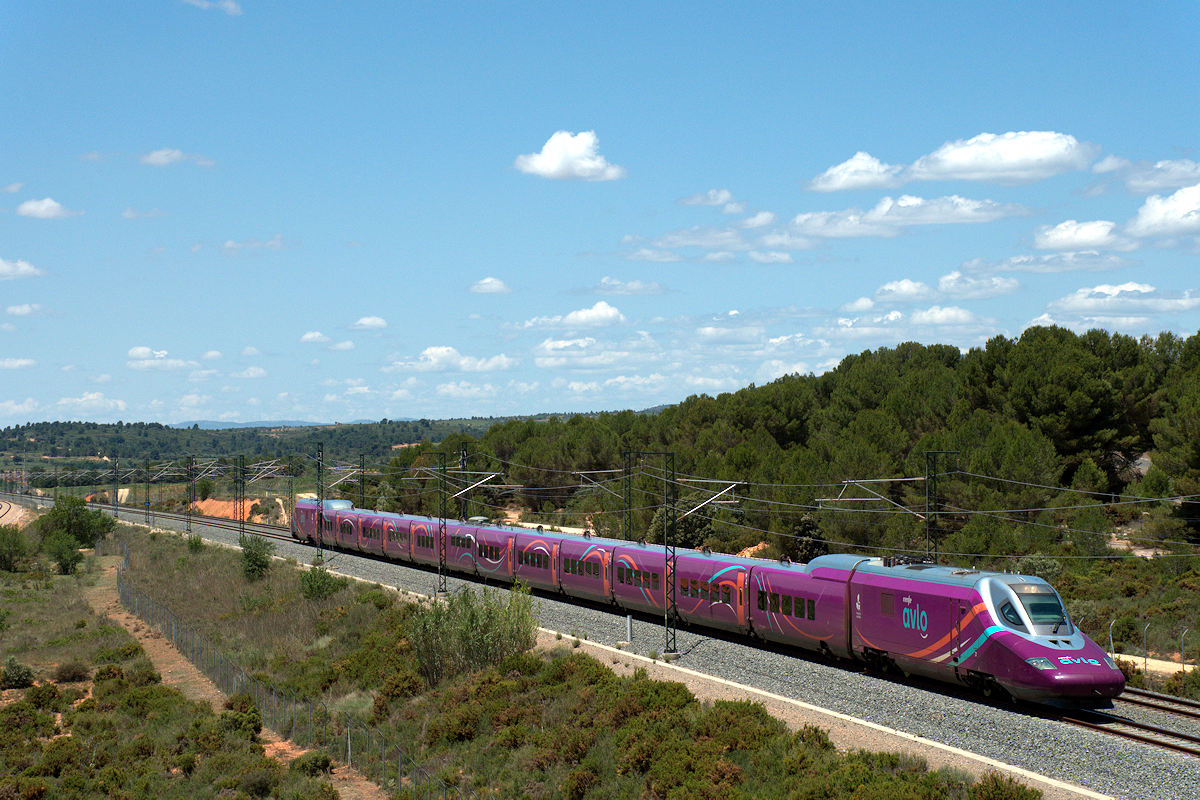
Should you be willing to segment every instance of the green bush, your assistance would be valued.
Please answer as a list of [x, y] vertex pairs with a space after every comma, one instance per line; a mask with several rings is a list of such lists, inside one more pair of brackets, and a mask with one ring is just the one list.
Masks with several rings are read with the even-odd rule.
[[259, 580], [266, 576], [271, 566], [271, 559], [275, 549], [274, 544], [266, 539], [250, 535], [245, 541], [242, 547], [242, 567], [243, 573], [247, 580]]
[[321, 751], [310, 751], [301, 755], [292, 761], [289, 768], [309, 777], [315, 777], [319, 775], [331, 773], [332, 763], [329, 755]]
[[52, 683], [43, 683], [32, 686], [26, 690], [24, 699], [40, 710], [53, 711], [61, 711], [64, 704], [63, 696], [56, 685]]
[[204, 547], [204, 540], [199, 534], [193, 534], [188, 537], [187, 545], [189, 552], [194, 554], [202, 551]]
[[1025, 786], [1008, 776], [1002, 776], [994, 772], [987, 772], [972, 788], [971, 796], [973, 800], [1040, 800], [1042, 792]]
[[0, 689], [6, 689], [29, 688], [33, 683], [34, 674], [31, 667], [17, 661], [14, 656], [10, 656], [0, 674]]
[[300, 574], [300, 584], [302, 596], [310, 600], [321, 600], [330, 597], [345, 588], [349, 582], [348, 578], [335, 575], [321, 566], [314, 566]]
[[422, 673], [432, 686], [447, 677], [501, 663], [511, 656], [531, 648], [536, 640], [536, 620], [532, 599], [527, 590], [518, 586], [509, 592], [507, 601], [502, 594], [485, 588], [478, 592], [467, 588], [445, 600], [437, 600], [416, 610], [408, 621], [408, 637]]
[[57, 683], [73, 683], [87, 680], [90, 676], [90, 670], [87, 664], [79, 660], [70, 660], [60, 664], [55, 670], [53, 674], [53, 680]]
[[61, 530], [56, 530], [45, 538], [43, 545], [44, 550], [57, 566], [61, 574], [69, 576], [83, 559], [83, 554], [79, 551], [80, 543], [69, 534]]

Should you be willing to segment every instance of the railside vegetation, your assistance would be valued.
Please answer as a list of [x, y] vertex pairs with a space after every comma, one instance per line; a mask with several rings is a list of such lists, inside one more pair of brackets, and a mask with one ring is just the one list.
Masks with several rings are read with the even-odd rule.
[[180, 537], [132, 538], [129, 581], [197, 626], [258, 679], [374, 726], [389, 740], [411, 743], [411, 754], [446, 782], [503, 797], [560, 798], [763, 798], [872, 797], [994, 799], [1040, 797], [1040, 793], [995, 774], [979, 779], [947, 770], [930, 770], [923, 761], [895, 755], [836, 751], [818, 727], [792, 731], [757, 704], [743, 701], [700, 702], [680, 683], [652, 680], [641, 670], [622, 676], [577, 649], [529, 650], [536, 622], [528, 593], [469, 589], [429, 605], [380, 586], [351, 582], [328, 593], [307, 591], [318, 571], [281, 560], [261, 579], [251, 581], [242, 573], [237, 552], [211, 546], [191, 551]]

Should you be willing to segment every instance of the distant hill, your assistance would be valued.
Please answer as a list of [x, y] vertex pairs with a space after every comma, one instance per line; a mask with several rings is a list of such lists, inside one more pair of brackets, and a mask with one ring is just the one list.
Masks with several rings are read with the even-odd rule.
[[196, 427], [202, 430], [218, 430], [256, 428], [306, 427], [326, 425], [332, 423], [292, 420], [241, 422], [203, 420], [190, 420], [171, 424], [169, 427], [190, 429]]

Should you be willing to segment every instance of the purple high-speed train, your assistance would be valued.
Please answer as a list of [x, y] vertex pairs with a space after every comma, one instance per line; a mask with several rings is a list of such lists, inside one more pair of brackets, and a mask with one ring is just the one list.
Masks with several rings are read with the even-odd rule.
[[[987, 694], [999, 689], [1025, 701], [1105, 707], [1124, 690], [1124, 677], [1107, 653], [1072, 624], [1056, 591], [1041, 578], [845, 554], [820, 556], [803, 565], [677, 548], [675, 569], [669, 574], [663, 547], [601, 537], [446, 520], [443, 546], [448, 570], [609, 603], [631, 610], [663, 613], [667, 581], [675, 582], [677, 611], [682, 622], [796, 646], [976, 688]], [[399, 561], [429, 565], [438, 564], [438, 520], [358, 509], [346, 500], [324, 501], [322, 545], [374, 554]], [[300, 541], [316, 542], [319, 501], [299, 500], [296, 504], [291, 534]]]

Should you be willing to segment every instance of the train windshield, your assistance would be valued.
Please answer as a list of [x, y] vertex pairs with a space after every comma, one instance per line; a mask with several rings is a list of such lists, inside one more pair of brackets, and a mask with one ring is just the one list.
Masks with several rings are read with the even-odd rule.
[[1070, 624], [1060, 600], [1054, 592], [1047, 587], [1033, 585], [1013, 586], [1035, 630], [1047, 625], [1052, 628], [1051, 633], [1070, 632]]

